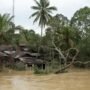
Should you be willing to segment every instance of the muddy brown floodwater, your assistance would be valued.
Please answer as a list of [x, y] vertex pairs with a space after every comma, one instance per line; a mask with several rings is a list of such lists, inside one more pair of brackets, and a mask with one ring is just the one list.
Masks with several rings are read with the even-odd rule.
[[88, 70], [75, 70], [73, 71], [69, 71], [71, 72], [55, 75], [54, 74], [39, 76], [41, 75], [36, 76], [38, 75], [34, 75], [27, 71], [23, 72], [14, 72], [4, 73], [0, 73], [0, 90], [90, 90], [90, 71]]

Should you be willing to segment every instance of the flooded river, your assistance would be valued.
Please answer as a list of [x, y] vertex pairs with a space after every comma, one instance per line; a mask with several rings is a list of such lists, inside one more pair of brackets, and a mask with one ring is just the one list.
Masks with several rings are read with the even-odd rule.
[[54, 74], [39, 76], [41, 75], [34, 75], [29, 72], [25, 71], [26, 72], [18, 72], [0, 73], [0, 90], [90, 90], [90, 71], [88, 70], [74, 70], [76, 71], [71, 71], [67, 73], [60, 74], [56, 75]]

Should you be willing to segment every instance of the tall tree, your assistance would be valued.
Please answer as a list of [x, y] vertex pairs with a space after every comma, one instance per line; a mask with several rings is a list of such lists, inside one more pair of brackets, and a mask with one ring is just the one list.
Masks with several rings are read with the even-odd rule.
[[34, 0], [36, 4], [36, 6], [34, 6], [30, 7], [34, 10], [36, 11], [29, 17], [35, 17], [34, 22], [35, 22], [39, 21], [39, 25], [41, 28], [41, 38], [43, 33], [43, 28], [44, 28], [48, 20], [49, 18], [50, 20], [51, 15], [53, 10], [57, 10], [56, 7], [52, 6], [50, 6], [50, 4], [48, 0], [40, 0], [39, 2], [36, 0]]
[[90, 8], [89, 7], [86, 7], [82, 8], [80, 10], [76, 11], [74, 15], [71, 20], [71, 26], [75, 28], [75, 30], [77, 33], [77, 35], [81, 38], [79, 39], [78, 37], [79, 42], [78, 47], [80, 51], [79, 55], [78, 60], [83, 61], [85, 62], [90, 60], [90, 51], [89, 53], [90, 49], [90, 40], [89, 42], [90, 38]]
[[[56, 16], [52, 17], [52, 19], [49, 20], [48, 25], [51, 27], [53, 32], [54, 32], [54, 35], [56, 33], [56, 35], [55, 36], [56, 38], [55, 38], [55, 42], [57, 42], [57, 45], [59, 45], [60, 46], [60, 49], [62, 47], [64, 50], [65, 48], [67, 49], [69, 48], [73, 45], [71, 45], [73, 43], [73, 40], [75, 40], [76, 37], [75, 36], [74, 34], [75, 34], [75, 31], [70, 27], [70, 21], [67, 19], [68, 18], [62, 15], [62, 14], [57, 14]], [[74, 38], [73, 35], [74, 35]], [[59, 36], [57, 37], [57, 36]], [[61, 42], [61, 43], [60, 42]], [[59, 43], [60, 43], [60, 44]]]
[[76, 11], [74, 15], [71, 20], [71, 26], [72, 26], [77, 30], [78, 30], [79, 33], [81, 37], [82, 38], [86, 37], [88, 32], [89, 32], [90, 28], [90, 8], [89, 7], [85, 7], [83, 8], [79, 9], [81, 10]]
[[[55, 49], [59, 54], [59, 56], [60, 56], [62, 61], [64, 61], [64, 66], [58, 71], [56, 73], [60, 72], [71, 66], [73, 64], [76, 57], [78, 53], [78, 52], [77, 48], [74, 47], [76, 46], [72, 47], [74, 45], [71, 45], [74, 39], [75, 40], [76, 39], [74, 30], [70, 27], [70, 22], [69, 21], [65, 16], [61, 15], [56, 15], [56, 16], [51, 18], [48, 23], [49, 27], [50, 26], [52, 30], [52, 43]], [[70, 52], [72, 52], [73, 51], [76, 53], [72, 56], [71, 63], [69, 64], [67, 64], [68, 59], [70, 56]]]

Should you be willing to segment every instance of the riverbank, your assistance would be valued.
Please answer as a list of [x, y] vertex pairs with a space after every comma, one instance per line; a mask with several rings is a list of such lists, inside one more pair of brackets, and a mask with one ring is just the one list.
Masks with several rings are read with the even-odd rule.
[[[43, 76], [52, 75], [52, 73], [46, 74], [40, 74], [42, 75], [38, 74], [34, 74], [34, 71], [26, 70], [19, 71], [17, 70], [10, 69], [6, 68], [8, 69], [4, 68], [6, 69], [1, 72], [0, 71], [0, 75], [5, 75], [6, 76], [11, 75], [9, 76], [13, 75], [11, 76], [16, 75], [31, 75], [40, 76], [38, 75], [42, 76], [41, 75]], [[90, 69], [84, 69], [80, 68], [82, 69], [78, 68], [71, 68], [67, 70], [69, 71], [68, 72], [62, 73], [61, 73], [58, 75], [65, 74], [73, 73], [78, 72], [76, 73], [83, 72], [87, 72], [88, 71], [89, 73]]]

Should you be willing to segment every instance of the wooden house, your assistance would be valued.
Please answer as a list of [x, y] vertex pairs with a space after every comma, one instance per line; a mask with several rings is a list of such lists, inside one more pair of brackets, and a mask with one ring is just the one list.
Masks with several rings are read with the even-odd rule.
[[15, 61], [16, 63], [20, 62], [24, 62], [22, 63], [26, 64], [26, 66], [31, 68], [35, 66], [36, 66], [41, 69], [41, 68], [44, 69], [45, 69], [45, 61], [42, 60], [37, 57], [40, 57], [40, 54], [36, 53], [24, 52], [19, 52], [15, 57]]

